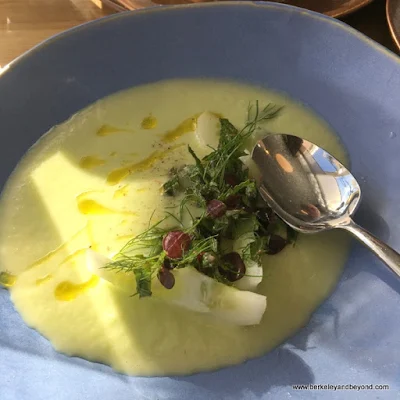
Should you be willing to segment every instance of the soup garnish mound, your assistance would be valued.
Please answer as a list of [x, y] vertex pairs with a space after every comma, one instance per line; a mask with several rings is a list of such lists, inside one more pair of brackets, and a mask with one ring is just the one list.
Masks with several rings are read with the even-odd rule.
[[[178, 197], [180, 202], [176, 207], [165, 210], [165, 216], [126, 244], [112, 261], [95, 254], [93, 250], [88, 250], [88, 262], [93, 273], [107, 279], [112, 283], [116, 282], [117, 273], [126, 274], [126, 279], [134, 279], [139, 298], [154, 296], [190, 310], [203, 312], [238, 325], [252, 325], [260, 322], [266, 308], [266, 297], [254, 292], [264, 276], [261, 260], [263, 254], [277, 254], [288, 244], [294, 242], [295, 232], [280, 220], [261, 198], [257, 189], [257, 183], [248, 166], [251, 162], [247, 146], [254, 141], [255, 132], [281, 112], [281, 107], [270, 103], [261, 109], [257, 101], [249, 106], [248, 117], [245, 126], [239, 130], [227, 119], [209, 112], [203, 113], [195, 119], [196, 133], [199, 144], [209, 148], [209, 153], [200, 160], [189, 144], [187, 149], [193, 159], [193, 164], [171, 168], [169, 180], [163, 184], [163, 195]], [[179, 279], [179, 288], [176, 293], [172, 290]], [[174, 292], [165, 296], [165, 288]], [[109, 272], [115, 270], [115, 277]]]

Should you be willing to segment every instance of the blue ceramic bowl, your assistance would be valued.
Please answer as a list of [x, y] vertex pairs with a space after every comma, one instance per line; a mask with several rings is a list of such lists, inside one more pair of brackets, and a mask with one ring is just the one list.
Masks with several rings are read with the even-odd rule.
[[[354, 174], [360, 179], [364, 197], [358, 220], [395, 248], [400, 249], [400, 59], [342, 23], [320, 15], [291, 7], [273, 4], [240, 2], [163, 8], [120, 14], [81, 26], [48, 40], [12, 63], [0, 78], [0, 126], [2, 138], [0, 153], [0, 180], [1, 186], [24, 152], [48, 129], [99, 98], [131, 86], [174, 77], [206, 77], [234, 79], [283, 91], [314, 109], [338, 132], [350, 155]], [[109, 367], [56, 353], [46, 339], [26, 326], [13, 308], [6, 290], [0, 290], [0, 400], [183, 399], [198, 400], [245, 399], [396, 399], [400, 389], [400, 283], [366, 250], [355, 244], [339, 287], [328, 301], [317, 310], [307, 327], [286, 343], [264, 357], [215, 372], [176, 378], [133, 378], [114, 373]], [[293, 390], [292, 384], [317, 384], [390, 385], [391, 390]]]

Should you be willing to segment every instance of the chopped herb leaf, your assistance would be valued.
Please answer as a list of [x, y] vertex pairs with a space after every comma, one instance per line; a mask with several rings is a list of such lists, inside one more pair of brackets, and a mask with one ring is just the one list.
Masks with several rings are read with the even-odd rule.
[[137, 288], [137, 293], [139, 294], [139, 298], [146, 297], [148, 297], [152, 295], [151, 288], [151, 275], [144, 269], [135, 269], [134, 272]]

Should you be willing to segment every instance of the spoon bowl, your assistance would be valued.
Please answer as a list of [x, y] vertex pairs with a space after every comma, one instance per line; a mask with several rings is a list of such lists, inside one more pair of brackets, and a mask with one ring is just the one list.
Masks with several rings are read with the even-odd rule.
[[346, 167], [325, 150], [313, 143], [294, 135], [282, 134], [271, 134], [258, 141], [252, 152], [252, 158], [259, 170], [261, 177], [259, 189], [261, 196], [276, 213], [282, 219], [295, 230], [304, 233], [315, 233], [332, 229], [339, 228], [347, 230], [368, 247], [400, 277], [400, 255], [377, 238], [356, 224], [351, 217], [357, 209], [361, 199], [361, 189], [355, 178]]

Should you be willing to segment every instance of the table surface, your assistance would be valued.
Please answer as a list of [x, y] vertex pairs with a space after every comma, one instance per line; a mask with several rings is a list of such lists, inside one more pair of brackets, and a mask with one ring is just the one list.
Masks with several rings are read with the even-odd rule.
[[[93, 19], [112, 14], [112, 10], [102, 7], [100, 0], [0, 0], [0, 68], [41, 41], [59, 32]], [[385, 14], [385, 0], [376, 0], [372, 4], [342, 19], [344, 21], [382, 44], [396, 53], [397, 51], [389, 32]]]

